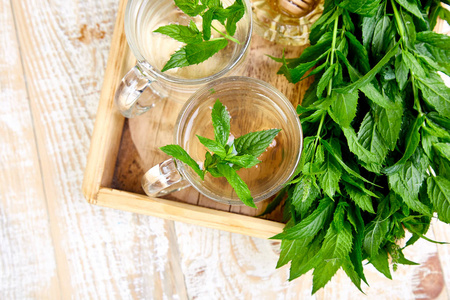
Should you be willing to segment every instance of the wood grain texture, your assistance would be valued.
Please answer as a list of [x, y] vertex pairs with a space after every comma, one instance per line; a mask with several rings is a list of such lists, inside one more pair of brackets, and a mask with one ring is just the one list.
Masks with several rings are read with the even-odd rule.
[[2, 103], [0, 107], [0, 299], [50, 298], [59, 298], [60, 294], [59, 281], [53, 247], [44, 189], [42, 184], [38, 152], [36, 147], [32, 116], [30, 112], [24, 77], [20, 51], [10, 1], [2, 0], [0, 6], [0, 96]]
[[[366, 266], [365, 273], [370, 286], [363, 285], [365, 296], [353, 285], [345, 273], [341, 270], [335, 275], [325, 288], [318, 291], [315, 295], [311, 297], [312, 281], [312, 271], [291, 282], [287, 282], [288, 274], [288, 265], [280, 269], [275, 269], [279, 251], [279, 243], [230, 233], [223, 233], [193, 225], [183, 225], [176, 223], [176, 231], [178, 236], [182, 265], [186, 280], [188, 294], [191, 299], [366, 299], [370, 300], [387, 299], [449, 299], [448, 286], [443, 283], [447, 272], [441, 263], [448, 264], [448, 259], [438, 253], [437, 249], [447, 247], [442, 245], [437, 246], [424, 240], [419, 241], [411, 247], [405, 249], [405, 257], [421, 264], [417, 266], [409, 266], [399, 265], [397, 271], [391, 271], [393, 280], [387, 279], [371, 265]], [[433, 233], [429, 232], [428, 237], [433, 238]]]
[[[42, 168], [42, 175], [48, 208], [49, 218], [62, 299], [151, 298], [158, 299], [163, 297], [185, 299], [186, 295], [183, 277], [180, 271], [170, 222], [164, 220], [91, 206], [84, 200], [80, 189], [102, 81], [118, 5], [118, 1], [12, 1], [24, 66], [28, 93]], [[27, 268], [26, 263], [20, 264]]]
[[178, 201], [173, 201], [157, 198], [151, 198], [146, 196], [108, 188], [101, 188], [98, 194], [97, 200], [97, 204], [102, 206], [113, 207], [116, 209], [149, 215], [176, 221], [181, 221], [189, 223], [208, 227], [267, 239], [282, 231], [284, 224], [260, 218], [237, 214], [232, 215], [226, 211], [222, 211]]

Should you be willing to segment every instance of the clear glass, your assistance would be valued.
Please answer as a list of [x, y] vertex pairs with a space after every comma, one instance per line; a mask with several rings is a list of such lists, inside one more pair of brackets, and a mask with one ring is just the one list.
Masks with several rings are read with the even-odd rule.
[[142, 179], [142, 186], [147, 195], [154, 197], [159, 197], [177, 191], [186, 187], [190, 186], [189, 182], [183, 178], [177, 170], [175, 161], [171, 158], [153, 167], [148, 171], [144, 175]]
[[[226, 77], [210, 83], [199, 90], [186, 102], [179, 115], [175, 127], [174, 143], [178, 144], [184, 148], [201, 166], [205, 157], [206, 149], [198, 140], [196, 134], [212, 139], [214, 135], [211, 117], [211, 109], [218, 98], [227, 108], [231, 116], [231, 139], [236, 138], [250, 132], [274, 128], [282, 129], [269, 147], [259, 158], [262, 162], [250, 169], [242, 169], [237, 172], [248, 185], [255, 202], [261, 201], [273, 195], [280, 190], [293, 174], [299, 161], [302, 147], [302, 131], [298, 116], [295, 110], [287, 98], [280, 92], [272, 86], [262, 81], [246, 77]], [[176, 169], [170, 170], [170, 178], [178, 178], [175, 173], [179, 173], [182, 178], [204, 195], [218, 202], [234, 205], [241, 205], [242, 203], [225, 178], [214, 178], [208, 173], [203, 182], [192, 169], [181, 162], [177, 160]], [[149, 190], [148, 186], [154, 184], [148, 180], [149, 176], [144, 176], [143, 182], [144, 190]], [[159, 184], [155, 180], [155, 187]]]
[[252, 6], [254, 26], [254, 32], [268, 40], [281, 44], [299, 46], [305, 45], [309, 43], [309, 34], [312, 24], [322, 15], [324, 0], [252, 0]]
[[[163, 73], [160, 71], [173, 53], [180, 48], [183, 44], [162, 34], [153, 32], [161, 26], [172, 24], [188, 25], [191, 18], [176, 7], [173, 0], [129, 0], [125, 14], [125, 32], [128, 43], [137, 60], [137, 64], [123, 79], [116, 93], [115, 100], [116, 105], [125, 117], [133, 117], [143, 113], [160, 101], [168, 97], [180, 102], [186, 101], [192, 93], [206, 83], [226, 75], [231, 75], [238, 71], [249, 47], [252, 31], [252, 20], [251, 5], [249, 0], [243, 0], [246, 7], [246, 14], [237, 24], [235, 37], [241, 44], [230, 42], [227, 47], [206, 61], [197, 65], [169, 70]], [[222, 24], [217, 21], [213, 21], [214, 26], [225, 31]], [[235, 0], [223, 0], [224, 7], [231, 5]], [[212, 38], [221, 36], [220, 34], [212, 30]], [[198, 28], [201, 28], [201, 17], [196, 22]]]

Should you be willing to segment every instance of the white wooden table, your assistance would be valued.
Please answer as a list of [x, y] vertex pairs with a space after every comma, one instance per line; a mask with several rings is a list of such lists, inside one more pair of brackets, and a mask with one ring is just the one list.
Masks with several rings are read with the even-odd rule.
[[[0, 299], [259, 299], [345, 299], [362, 297], [343, 273], [338, 273], [326, 287], [311, 298], [311, 273], [292, 282], [287, 282], [288, 268], [275, 269], [279, 243], [135, 214], [88, 205], [81, 194], [81, 184], [119, 0], [0, 0]], [[391, 282], [372, 268], [367, 268], [366, 275], [371, 287], [364, 287], [368, 299], [449, 299], [450, 277], [450, 246], [420, 242], [406, 251], [407, 257], [421, 263], [421, 266], [400, 266]], [[427, 236], [450, 242], [450, 226], [435, 221]]]

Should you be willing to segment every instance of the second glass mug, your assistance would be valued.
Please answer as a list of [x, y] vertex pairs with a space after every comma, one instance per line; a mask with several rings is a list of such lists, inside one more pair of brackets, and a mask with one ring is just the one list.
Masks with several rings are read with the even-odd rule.
[[[125, 33], [129, 46], [137, 60], [137, 64], [123, 78], [116, 92], [115, 99], [116, 106], [124, 116], [130, 118], [141, 114], [153, 107], [158, 102], [168, 97], [180, 102], [186, 100], [193, 92], [206, 83], [231, 73], [242, 61], [249, 47], [252, 31], [252, 18], [251, 5], [248, 0], [243, 0], [246, 10], [244, 17], [238, 22], [235, 37], [240, 43], [229, 42], [228, 46], [201, 64], [169, 70], [163, 73], [160, 71], [173, 53], [181, 47], [182, 43], [154, 31], [161, 26], [172, 24], [188, 25], [191, 18], [176, 7], [173, 0], [129, 0], [125, 12]], [[231, 5], [235, 0], [223, 0], [224, 7]], [[212, 36], [221, 37], [213, 31]], [[201, 29], [201, 23], [197, 26]]]
[[[248, 186], [255, 203], [263, 200], [277, 193], [288, 180], [292, 177], [299, 162], [303, 140], [301, 125], [297, 113], [287, 98], [280, 92], [272, 86], [262, 81], [246, 77], [226, 77], [214, 81], [199, 89], [184, 105], [180, 112], [175, 126], [174, 143], [184, 148], [193, 159], [201, 165], [205, 158], [206, 149], [199, 141], [196, 135], [214, 139], [214, 132], [211, 117], [212, 107], [217, 99], [226, 106], [231, 118], [231, 130], [230, 140], [251, 132], [277, 128], [281, 130], [266, 150], [258, 159], [262, 162], [249, 169], [242, 169], [238, 171], [239, 175]], [[162, 196], [189, 186], [192, 186], [205, 196], [219, 202], [232, 205], [243, 205], [225, 178], [214, 178], [207, 172], [204, 181], [189, 167], [180, 161], [171, 158], [155, 166], [145, 173], [142, 179], [142, 186], [147, 195], [154, 197]]]

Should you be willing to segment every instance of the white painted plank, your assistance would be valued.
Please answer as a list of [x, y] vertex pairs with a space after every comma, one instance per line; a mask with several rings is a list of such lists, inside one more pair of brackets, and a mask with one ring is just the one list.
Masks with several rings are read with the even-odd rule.
[[61, 290], [62, 298], [84, 299], [89, 298], [99, 299], [114, 298], [120, 299], [143, 298], [186, 298], [183, 278], [179, 270], [177, 254], [171, 234], [172, 223], [163, 220], [91, 206], [85, 201], [81, 192], [81, 184], [97, 106], [113, 28], [118, 1], [113, 0], [91, 1], [51, 1], [28, 0], [13, 2], [24, 65], [42, 167], [58, 270], [61, 280]]
[[13, 16], [9, 0], [0, 0], [0, 7], [0, 124], [0, 299], [58, 298], [60, 293], [59, 288], [59, 282], [50, 231], [50, 226], [41, 176], [38, 154], [34, 137], [33, 126], [25, 84], [18, 42], [15, 29]]
[[[253, 238], [237, 234], [232, 234], [193, 225], [186, 225], [176, 222], [176, 230], [180, 249], [182, 268], [185, 275], [188, 294], [191, 299], [351, 299], [363, 296], [341, 269], [323, 289], [319, 290], [315, 295], [311, 296], [312, 284], [312, 271], [291, 282], [287, 282], [288, 274], [288, 266], [275, 270], [278, 255], [279, 244], [275, 241]], [[448, 299], [448, 293], [444, 280], [449, 259], [447, 253], [438, 252], [436, 245], [422, 239], [415, 244], [405, 249], [404, 253], [407, 258], [421, 264], [417, 266], [399, 265], [397, 270], [392, 273], [393, 280], [387, 279], [371, 265], [365, 266], [365, 274], [370, 286], [363, 284], [363, 290], [366, 294], [363, 299]], [[427, 236], [434, 239], [433, 233], [431, 230]]]

